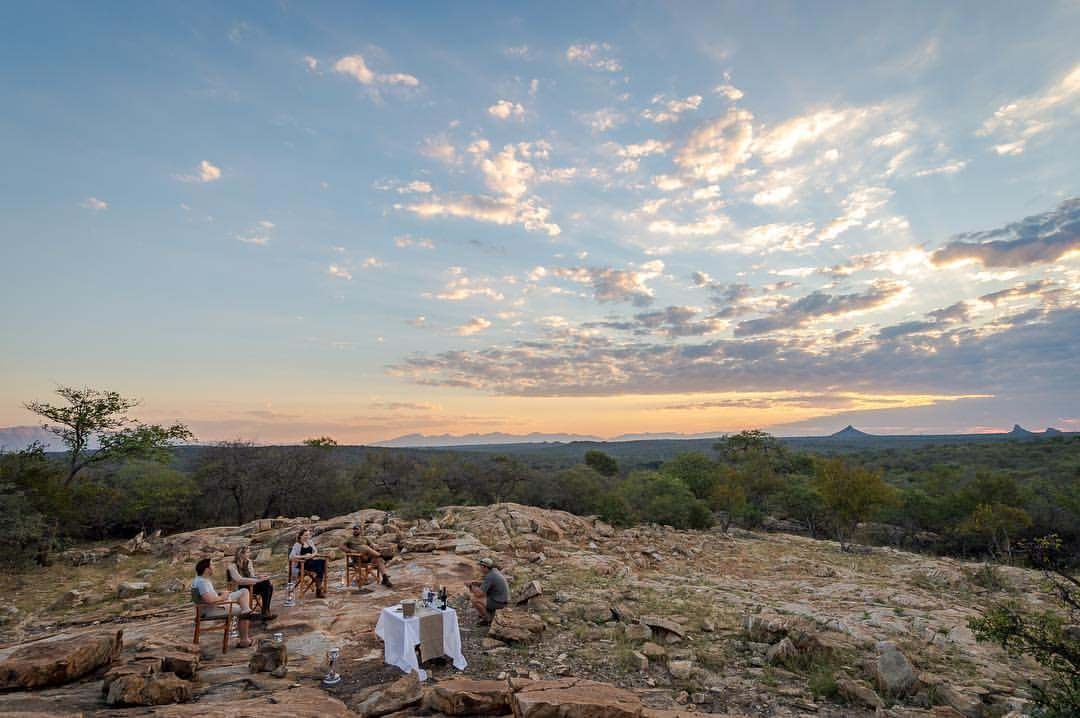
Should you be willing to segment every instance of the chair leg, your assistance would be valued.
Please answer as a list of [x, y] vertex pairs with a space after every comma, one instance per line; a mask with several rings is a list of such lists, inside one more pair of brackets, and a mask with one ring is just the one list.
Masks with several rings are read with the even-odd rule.
[[200, 617], [197, 611], [196, 612], [193, 643], [197, 645], [199, 644], [201, 628], [201, 624]]
[[224, 626], [222, 642], [222, 654], [227, 653], [229, 634], [231, 626], [231, 606], [230, 611], [226, 618], [223, 622]]

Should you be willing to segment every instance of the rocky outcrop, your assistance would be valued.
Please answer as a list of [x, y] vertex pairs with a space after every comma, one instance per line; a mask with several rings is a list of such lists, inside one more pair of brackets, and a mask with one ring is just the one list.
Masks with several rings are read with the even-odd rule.
[[550, 681], [539, 681], [524, 685], [513, 696], [513, 711], [516, 718], [638, 718], [643, 710], [638, 697], [632, 692], [607, 684], [570, 678]]
[[850, 703], [874, 709], [884, 708], [884, 703], [870, 685], [864, 681], [845, 677], [841, 677], [836, 680], [837, 691], [840, 696]]
[[438, 683], [425, 691], [423, 703], [425, 709], [450, 716], [489, 715], [505, 715], [510, 712], [512, 693], [507, 681], [459, 679]]
[[142, 675], [133, 673], [117, 677], [110, 684], [106, 698], [106, 703], [111, 706], [153, 706], [188, 702], [191, 698], [191, 684], [171, 672]]
[[38, 642], [19, 648], [0, 664], [0, 690], [21, 689], [34, 689], [62, 685], [75, 680], [113, 661], [121, 649], [123, 631], [111, 633], [86, 634], [69, 639]]
[[349, 705], [350, 710], [363, 718], [375, 718], [399, 711], [416, 704], [420, 703], [423, 698], [423, 692], [417, 673], [411, 673], [388, 685], [383, 684], [372, 686], [358, 693], [350, 700]]
[[539, 639], [544, 630], [545, 625], [543, 621], [523, 610], [506, 608], [496, 612], [488, 633], [490, 637], [506, 642], [525, 643], [531, 643]]

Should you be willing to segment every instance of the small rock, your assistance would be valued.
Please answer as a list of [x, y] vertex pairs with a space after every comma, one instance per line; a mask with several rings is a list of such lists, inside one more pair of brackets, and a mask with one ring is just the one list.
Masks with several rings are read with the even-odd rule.
[[285, 665], [280, 665], [271, 671], [270, 675], [276, 678], [282, 678], [286, 677], [289, 668]]
[[624, 634], [627, 640], [636, 641], [649, 641], [652, 637], [652, 632], [650, 628], [643, 624], [638, 623], [625, 626]]
[[191, 684], [172, 673], [157, 673], [146, 676], [132, 674], [119, 677], [111, 683], [106, 699], [106, 704], [113, 706], [131, 705], [140, 706], [149, 706], [188, 702], [191, 698]]
[[712, 620], [708, 618], [703, 618], [701, 624], [701, 629], [703, 632], [710, 633], [715, 632], [716, 628], [715, 624]]
[[284, 642], [279, 643], [271, 639], [261, 639], [257, 649], [250, 659], [248, 665], [250, 673], [267, 672], [272, 672], [288, 663], [287, 647]]
[[523, 585], [516, 594], [513, 599], [513, 603], [519, 605], [524, 604], [533, 599], [542, 595], [543, 591], [539, 581], [533, 580]]
[[776, 644], [769, 647], [766, 653], [766, 660], [773, 665], [781, 664], [789, 660], [796, 658], [798, 654], [798, 650], [795, 645], [789, 638], [785, 637]]
[[648, 669], [649, 663], [649, 658], [639, 651], [632, 651], [630, 663], [633, 668], [639, 671], [644, 671]]
[[122, 599], [146, 593], [150, 587], [150, 583], [143, 581], [125, 581], [118, 584], [117, 593], [118, 598]]
[[667, 654], [666, 650], [664, 647], [652, 642], [646, 642], [641, 649], [641, 653], [651, 660], [656, 660], [665, 658]]
[[668, 662], [668, 669], [672, 677], [678, 680], [686, 680], [690, 678], [694, 667], [692, 662], [687, 660], [676, 660]]
[[364, 689], [353, 696], [349, 703], [349, 708], [363, 718], [375, 718], [399, 711], [409, 706], [419, 703], [423, 697], [423, 691], [417, 673], [413, 672], [389, 684], [377, 684]]
[[864, 681], [839, 676], [836, 681], [837, 690], [840, 696], [852, 703], [875, 709], [884, 707], [884, 703], [870, 685]]
[[915, 685], [915, 674], [911, 663], [893, 642], [884, 641], [878, 643], [876, 647], [878, 656], [876, 661], [875, 674], [879, 690], [890, 696], [898, 697], [908, 694]]
[[508, 608], [497, 611], [488, 632], [489, 637], [508, 642], [529, 643], [538, 640], [545, 627], [544, 621], [520, 609], [512, 609]]
[[489, 650], [504, 647], [506, 644], [502, 641], [490, 637], [486, 637], [481, 640], [480, 645], [483, 650]]

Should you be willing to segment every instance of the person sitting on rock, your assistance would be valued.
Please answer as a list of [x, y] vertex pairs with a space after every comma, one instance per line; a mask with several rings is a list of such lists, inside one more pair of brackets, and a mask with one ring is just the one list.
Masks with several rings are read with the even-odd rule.
[[[197, 576], [190, 587], [193, 600], [200, 608], [200, 617], [205, 618], [218, 618], [225, 615], [237, 616], [240, 639], [236, 645], [239, 649], [249, 647], [253, 644], [249, 637], [249, 620], [254, 617], [250, 607], [250, 595], [248, 589], [241, 588], [222, 597], [216, 592], [210, 579], [213, 573], [211, 558], [202, 558], [196, 565]], [[230, 601], [238, 605], [223, 605]]]
[[363, 534], [363, 526], [355, 523], [352, 527], [352, 536], [346, 538], [341, 547], [343, 551], [362, 555], [349, 557], [354, 568], [362, 564], [374, 564], [381, 575], [381, 582], [384, 586], [392, 587], [392, 583], [388, 575], [385, 562], [380, 553]]
[[264, 621], [274, 620], [277, 616], [269, 611], [273, 593], [273, 586], [268, 575], [258, 575], [254, 573], [254, 569], [248, 546], [241, 546], [236, 551], [233, 563], [229, 564], [227, 571], [230, 583], [235, 585], [239, 588], [247, 588], [252, 594], [261, 598], [261, 613], [260, 618]]
[[493, 618], [496, 611], [507, 606], [510, 598], [509, 588], [505, 578], [498, 569], [492, 559], [485, 557], [478, 560], [483, 576], [482, 581], [472, 581], [465, 584], [470, 594], [470, 603], [479, 612], [481, 624], [489, 624]]
[[[293, 545], [289, 554], [290, 561], [295, 558], [299, 558], [309, 555], [317, 555], [317, 550], [312, 538], [310, 529], [303, 529], [297, 536], [297, 540]], [[325, 582], [326, 562], [324, 558], [311, 558], [304, 563], [304, 573], [314, 574], [316, 581], [316, 594], [318, 598], [325, 598], [324, 586]], [[303, 578], [298, 574], [296, 580]], [[297, 572], [299, 572], [299, 564], [297, 564]]]

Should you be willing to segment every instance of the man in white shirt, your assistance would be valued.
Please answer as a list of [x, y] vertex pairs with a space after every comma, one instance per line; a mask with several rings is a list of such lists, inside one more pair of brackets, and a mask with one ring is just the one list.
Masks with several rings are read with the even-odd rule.
[[[237, 616], [240, 639], [237, 645], [238, 649], [249, 647], [253, 644], [249, 638], [249, 619], [254, 616], [251, 612], [249, 592], [245, 587], [224, 596], [219, 595], [215, 590], [210, 579], [213, 573], [212, 559], [205, 558], [196, 563], [197, 576], [192, 583], [191, 590], [193, 601], [200, 606], [200, 615], [204, 618], [216, 618], [226, 615]], [[238, 605], [225, 605], [230, 601]]]

